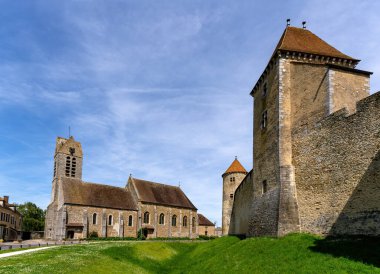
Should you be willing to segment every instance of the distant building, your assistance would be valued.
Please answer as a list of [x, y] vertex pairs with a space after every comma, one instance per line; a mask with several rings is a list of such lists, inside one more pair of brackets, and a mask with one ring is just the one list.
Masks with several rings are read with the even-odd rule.
[[215, 224], [213, 223], [203, 215], [202, 214], [198, 214], [198, 226], [199, 226], [198, 230], [198, 234], [200, 235], [211, 236], [215, 236]]
[[82, 181], [82, 166], [83, 156], [81, 144], [72, 137], [68, 139], [57, 137], [54, 161], [54, 174], [53, 178], [51, 202], [47, 208], [45, 226], [45, 235], [46, 239], [85, 238], [94, 235], [101, 237], [136, 237], [140, 228], [147, 238], [162, 237], [183, 237], [196, 238], [198, 234], [197, 209], [183, 192], [180, 187], [157, 183], [134, 178], [131, 175], [125, 188], [92, 183]]
[[4, 196], [2, 199], [0, 196], [0, 239], [7, 241], [13, 241], [21, 239], [22, 219], [22, 215], [18, 212], [15, 204], [9, 204], [9, 196]]
[[233, 194], [233, 205], [229, 227], [229, 234], [243, 234], [247, 236], [280, 236], [294, 232], [305, 232], [323, 235], [380, 235], [380, 92], [370, 95], [370, 72], [356, 69], [359, 60], [342, 53], [305, 28], [287, 26], [265, 68], [251, 92], [254, 98], [253, 121], [253, 168], [240, 183]]
[[222, 236], [222, 228], [220, 227], [216, 227], [215, 230], [215, 236], [220, 237]]

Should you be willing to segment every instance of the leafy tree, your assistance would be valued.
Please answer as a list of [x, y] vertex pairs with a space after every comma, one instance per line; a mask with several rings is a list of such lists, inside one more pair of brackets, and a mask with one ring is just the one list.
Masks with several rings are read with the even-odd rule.
[[23, 219], [22, 230], [26, 232], [36, 231], [40, 231], [44, 230], [45, 220], [45, 212], [35, 204], [31, 202], [26, 202], [26, 203], [18, 205], [17, 210], [23, 215]]

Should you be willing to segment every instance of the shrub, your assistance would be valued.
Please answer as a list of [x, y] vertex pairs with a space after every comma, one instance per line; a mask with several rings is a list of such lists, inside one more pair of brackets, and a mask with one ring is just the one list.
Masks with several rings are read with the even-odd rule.
[[144, 234], [144, 232], [145, 232], [143, 228], [141, 228], [138, 230], [138, 234], [137, 239], [140, 240], [145, 240], [146, 238]]
[[92, 231], [91, 233], [90, 231], [89, 237], [90, 239], [94, 238], [98, 238], [98, 233], [96, 231]]

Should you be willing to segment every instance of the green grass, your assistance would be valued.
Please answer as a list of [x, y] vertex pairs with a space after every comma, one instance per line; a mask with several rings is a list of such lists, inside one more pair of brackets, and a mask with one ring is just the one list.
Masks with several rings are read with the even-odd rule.
[[144, 273], [286, 273], [380, 273], [380, 239], [366, 239], [330, 240], [304, 234], [297, 234], [278, 239], [270, 238], [253, 238], [241, 240], [235, 237], [225, 237], [211, 241], [197, 242], [159, 242], [155, 241], [129, 242], [102, 242], [69, 246], [64, 246], [18, 256], [0, 259], [0, 273]]

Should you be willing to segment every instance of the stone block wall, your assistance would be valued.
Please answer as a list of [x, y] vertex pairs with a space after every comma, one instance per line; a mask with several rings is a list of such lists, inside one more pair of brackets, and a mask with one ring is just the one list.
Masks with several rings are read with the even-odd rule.
[[380, 235], [380, 115], [380, 93], [376, 93], [358, 102], [355, 113], [349, 116], [349, 111], [343, 109], [332, 114], [314, 125], [307, 124], [292, 131], [293, 141], [293, 163], [295, 167], [295, 179], [297, 183], [297, 190], [301, 227], [301, 231], [324, 235], [351, 234]]

